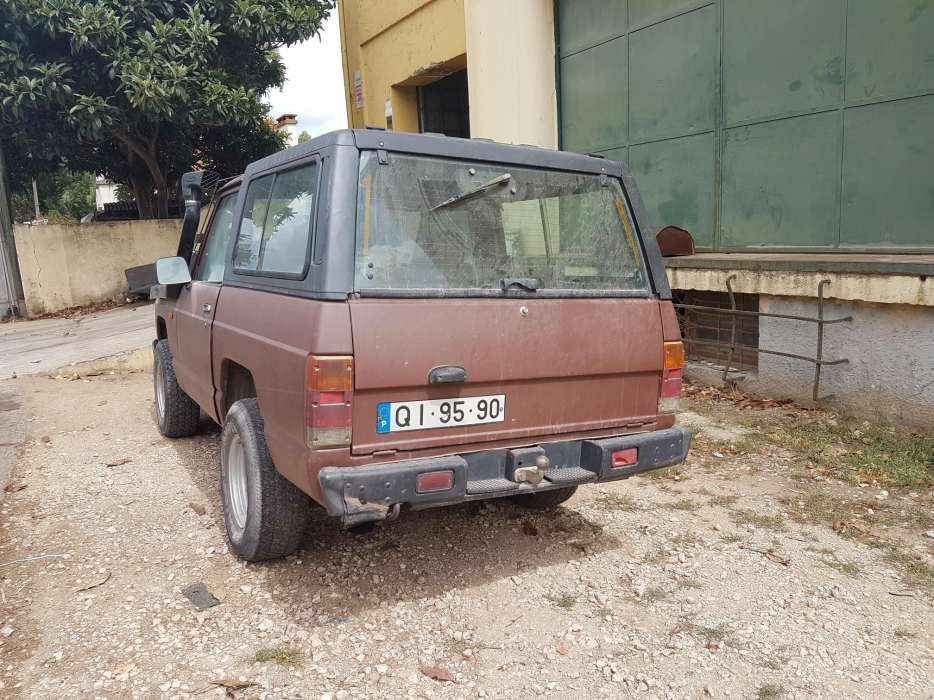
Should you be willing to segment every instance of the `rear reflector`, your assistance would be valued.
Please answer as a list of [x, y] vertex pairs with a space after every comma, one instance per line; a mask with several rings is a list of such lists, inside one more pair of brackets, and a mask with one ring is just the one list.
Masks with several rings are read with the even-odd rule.
[[616, 451], [612, 453], [612, 468], [614, 469], [632, 466], [638, 463], [638, 448], [634, 447]]
[[430, 472], [419, 474], [416, 478], [416, 493], [430, 493], [448, 491], [453, 487], [454, 477], [453, 471], [447, 470], [442, 471]]
[[351, 442], [353, 383], [353, 358], [348, 356], [309, 356], [306, 367], [306, 394], [305, 401], [306, 441], [308, 446], [315, 449], [348, 446]]
[[674, 370], [664, 370], [660, 394], [660, 398], [676, 398], [681, 397], [683, 381], [683, 369], [678, 369]]

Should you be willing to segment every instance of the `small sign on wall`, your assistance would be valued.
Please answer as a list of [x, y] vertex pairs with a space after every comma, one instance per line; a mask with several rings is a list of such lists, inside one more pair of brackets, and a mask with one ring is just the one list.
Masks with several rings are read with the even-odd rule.
[[355, 109], [362, 109], [364, 105], [363, 96], [363, 84], [361, 71], [359, 69], [354, 72], [353, 97], [353, 104]]

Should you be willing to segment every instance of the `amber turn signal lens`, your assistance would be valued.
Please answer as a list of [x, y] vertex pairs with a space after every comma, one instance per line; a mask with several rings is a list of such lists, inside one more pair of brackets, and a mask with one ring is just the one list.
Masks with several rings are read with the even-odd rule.
[[349, 356], [309, 356], [307, 373], [308, 389], [317, 392], [347, 392], [353, 390], [353, 358]]
[[684, 347], [681, 341], [664, 342], [664, 370], [683, 369], [685, 362]]

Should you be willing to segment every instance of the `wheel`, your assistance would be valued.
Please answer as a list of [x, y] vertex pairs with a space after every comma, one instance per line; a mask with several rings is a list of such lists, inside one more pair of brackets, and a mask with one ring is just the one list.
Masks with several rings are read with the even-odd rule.
[[234, 552], [241, 558], [248, 561], [259, 561], [287, 556], [297, 550], [302, 542], [310, 512], [310, 499], [277, 471], [269, 454], [264, 433], [264, 425], [257, 400], [251, 398], [236, 401], [228, 411], [221, 439], [221, 500], [228, 539]]
[[177, 382], [172, 356], [167, 340], [159, 340], [154, 347], [154, 389], [157, 421], [161, 435], [172, 438], [192, 436], [198, 431], [200, 420], [200, 407], [185, 392]]
[[534, 510], [546, 510], [554, 508], [570, 499], [577, 490], [577, 486], [571, 486], [537, 493], [517, 495], [512, 497], [515, 502], [523, 507]]

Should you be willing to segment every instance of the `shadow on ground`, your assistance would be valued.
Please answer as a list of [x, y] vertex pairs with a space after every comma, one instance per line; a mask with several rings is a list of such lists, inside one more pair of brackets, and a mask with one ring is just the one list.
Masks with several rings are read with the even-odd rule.
[[[380, 526], [362, 535], [343, 530], [338, 520], [328, 517], [316, 503], [301, 552], [285, 560], [249, 565], [264, 568], [268, 590], [285, 608], [314, 609], [317, 615], [338, 619], [371, 608], [402, 601], [436, 597], [456, 589], [470, 588], [623, 546], [619, 540], [603, 532], [603, 526], [565, 507], [543, 512], [531, 511], [504, 499], [429, 510], [403, 512], [398, 521]], [[219, 502], [218, 465], [219, 435], [216, 431], [189, 439], [173, 441], [179, 460], [203, 494], [216, 526], [223, 534], [224, 526]], [[535, 595], [547, 596], [550, 592], [536, 589]]]

